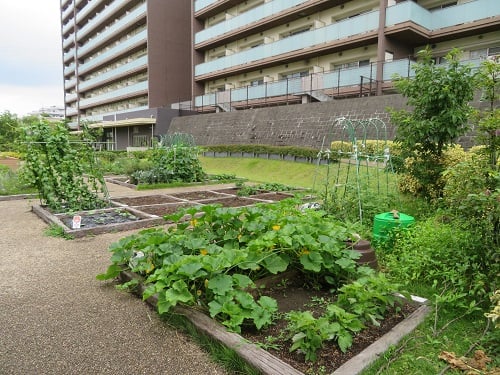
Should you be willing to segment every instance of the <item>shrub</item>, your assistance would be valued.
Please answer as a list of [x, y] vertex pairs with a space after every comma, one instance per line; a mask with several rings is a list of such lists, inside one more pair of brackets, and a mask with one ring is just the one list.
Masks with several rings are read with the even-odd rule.
[[198, 148], [194, 147], [174, 146], [169, 147], [157, 147], [152, 152], [151, 161], [151, 168], [143, 170], [136, 170], [131, 174], [132, 180], [136, 183], [150, 184], [159, 183], [184, 182], [200, 182], [204, 180], [206, 175], [203, 171], [201, 164], [198, 158]]
[[[440, 215], [415, 223], [412, 227], [396, 232], [392, 250], [377, 254], [393, 279], [399, 281], [404, 281], [408, 285], [416, 283], [423, 283], [427, 285], [433, 285], [440, 293], [444, 291], [449, 295], [453, 294], [458, 296], [467, 297], [461, 303], [472, 300], [484, 300], [487, 294], [494, 286], [498, 268], [483, 258], [484, 249], [481, 234], [469, 227], [460, 220], [452, 220], [448, 217]], [[457, 304], [456, 308], [461, 307]]]
[[445, 184], [441, 169], [428, 170], [428, 164], [433, 162], [437, 165], [441, 165], [445, 169], [453, 166], [467, 158], [467, 154], [460, 145], [450, 145], [443, 153], [441, 157], [433, 155], [416, 153], [415, 156], [406, 158], [403, 163], [405, 172], [401, 174], [398, 181], [398, 185], [400, 192], [410, 194], [416, 196], [423, 196], [434, 200], [438, 198], [442, 195]]

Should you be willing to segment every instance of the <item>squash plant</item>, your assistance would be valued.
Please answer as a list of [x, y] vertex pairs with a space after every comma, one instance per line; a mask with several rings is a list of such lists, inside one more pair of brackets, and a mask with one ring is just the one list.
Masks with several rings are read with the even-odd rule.
[[[336, 340], [343, 350], [348, 348], [352, 341], [351, 333], [360, 330], [367, 319], [373, 320], [380, 319], [385, 307], [380, 307], [381, 303], [393, 303], [387, 295], [392, 293], [394, 285], [386, 282], [379, 288], [370, 281], [361, 279], [373, 274], [368, 268], [359, 266], [356, 261], [360, 254], [346, 247], [345, 240], [354, 237], [353, 230], [342, 223], [325, 216], [325, 212], [309, 210], [304, 212], [298, 209], [301, 200], [287, 199], [277, 203], [238, 208], [227, 208], [211, 205], [188, 208], [167, 218], [178, 223], [168, 228], [148, 229], [124, 238], [110, 246], [112, 263], [106, 272], [96, 277], [101, 280], [116, 278], [124, 268], [141, 274], [145, 285], [144, 300], [156, 294], [158, 298], [158, 311], [165, 314], [178, 304], [189, 305], [204, 309], [210, 316], [218, 320], [231, 331], [240, 332], [243, 325], [250, 324], [260, 329], [272, 324], [278, 310], [277, 302], [269, 297], [261, 295], [254, 282], [267, 276], [291, 270], [298, 272], [303, 283], [313, 288], [327, 287], [334, 291], [357, 280], [357, 284], [345, 291], [348, 295], [344, 300], [355, 308], [348, 310], [343, 305], [328, 307], [329, 315], [319, 320], [300, 313], [293, 314], [296, 324], [290, 323], [289, 331], [295, 342], [294, 349], [300, 349], [307, 353], [308, 359], [314, 359], [315, 353], [325, 340]], [[365, 298], [359, 295], [365, 290], [374, 290]], [[190, 220], [178, 222], [184, 216], [189, 214]], [[319, 332], [328, 325], [330, 333]], [[328, 320], [334, 319], [338, 322], [332, 326]]]

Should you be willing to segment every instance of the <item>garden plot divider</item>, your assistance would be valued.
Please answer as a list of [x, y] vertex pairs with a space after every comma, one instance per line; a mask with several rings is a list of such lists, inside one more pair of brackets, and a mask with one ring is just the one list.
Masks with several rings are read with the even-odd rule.
[[[232, 350], [250, 365], [264, 375], [304, 375], [304, 373], [296, 369], [254, 344], [249, 342], [237, 333], [230, 332], [222, 325], [207, 315], [193, 308], [180, 306], [175, 306], [172, 313], [181, 315], [188, 319], [200, 333], [206, 335]], [[397, 344], [404, 336], [412, 332], [425, 318], [430, 311], [427, 300], [420, 297], [411, 296], [412, 300], [408, 302], [419, 306], [415, 311], [379, 339], [335, 370], [331, 375], [355, 375], [360, 373], [393, 345]], [[134, 291], [138, 296], [142, 296], [146, 288], [141, 281], [141, 276], [131, 271], [123, 270], [119, 276], [120, 282], [124, 283], [135, 279], [139, 281]], [[154, 294], [145, 301], [156, 308], [158, 297]]]

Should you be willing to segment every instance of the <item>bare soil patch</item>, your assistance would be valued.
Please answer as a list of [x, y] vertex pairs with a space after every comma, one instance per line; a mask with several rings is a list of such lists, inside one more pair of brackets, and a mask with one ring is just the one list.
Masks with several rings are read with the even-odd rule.
[[170, 196], [162, 195], [145, 195], [147, 196], [142, 196], [119, 198], [113, 198], [112, 200], [119, 203], [130, 206], [141, 206], [158, 204], [175, 203], [180, 203], [180, 200], [174, 198]]
[[207, 190], [204, 191], [197, 191], [189, 192], [177, 193], [171, 194], [171, 196], [182, 199], [189, 200], [201, 200], [215, 198], [220, 198], [221, 196], [222, 195], [215, 192]]
[[194, 205], [189, 203], [183, 203], [179, 204], [169, 204], [151, 205], [134, 207], [138, 210], [152, 215], [163, 216], [175, 213], [180, 209], [187, 208]]

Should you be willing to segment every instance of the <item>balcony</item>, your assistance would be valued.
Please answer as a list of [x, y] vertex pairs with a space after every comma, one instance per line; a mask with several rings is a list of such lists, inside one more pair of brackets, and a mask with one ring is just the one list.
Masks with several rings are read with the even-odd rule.
[[219, 37], [224, 34], [247, 26], [266, 18], [271, 17], [297, 5], [307, 2], [309, 0], [274, 0], [252, 9], [244, 13], [196, 33], [195, 38], [195, 44], [202, 43], [208, 40]]
[[122, 88], [99, 95], [89, 98], [80, 100], [80, 108], [86, 108], [111, 102], [125, 99], [125, 98], [137, 96], [147, 94], [148, 90], [148, 81], [140, 82]]
[[[145, 10], [145, 5], [136, 9], [116, 22], [111, 26], [107, 28], [101, 33], [90, 40], [82, 47], [78, 51], [80, 57], [82, 57], [106, 43], [114, 36], [124, 32], [128, 28], [146, 15]], [[77, 35], [80, 37], [80, 34]]]
[[64, 77], [72, 74], [75, 72], [76, 66], [74, 62], [68, 66], [63, 68]]
[[77, 100], [77, 95], [76, 93], [74, 94], [66, 94], [65, 97], [65, 102], [66, 104], [74, 102]]
[[128, 63], [104, 73], [98, 75], [98, 76], [80, 83], [79, 88], [82, 92], [90, 88], [95, 87], [110, 81], [118, 79], [131, 73], [138, 70], [147, 68], [147, 56], [144, 56], [134, 61]]
[[423, 28], [428, 32], [436, 32], [443, 29], [460, 25], [470, 24], [478, 21], [500, 16], [500, 8], [497, 0], [478, 0], [463, 4], [432, 11], [426, 9], [411, 1], [407, 1], [387, 8], [387, 12], [386, 27], [390, 28], [400, 24], [411, 22]]
[[219, 0], [196, 0], [194, 4], [194, 11], [197, 12], [217, 2]]
[[145, 44], [147, 40], [147, 30], [144, 30], [139, 33], [133, 36], [101, 54], [79, 66], [79, 73], [84, 74], [96, 68], [110, 60], [122, 54], [127, 53], [132, 49], [137, 46]]
[[90, 15], [96, 13], [96, 9], [104, 3], [104, 0], [93, 0], [86, 4], [86, 5], [83, 9], [78, 12], [77, 17], [77, 24], [79, 24]]
[[[287, 79], [255, 86], [248, 86], [194, 97], [194, 109], [200, 112], [215, 111], [217, 107], [222, 108], [244, 109], [248, 108], [290, 103], [301, 103], [303, 97], [315, 98], [320, 96], [332, 98], [353, 97], [375, 95], [378, 87], [385, 91], [391, 91], [393, 87], [392, 80], [395, 74], [404, 77], [411, 77], [415, 76], [414, 67], [415, 62], [408, 59], [403, 59], [387, 62], [373, 63], [368, 66], [338, 70], [322, 73], [315, 73], [304, 77]], [[469, 60], [461, 63], [478, 67], [482, 60]], [[378, 69], [383, 69], [383, 82], [377, 82], [376, 78]]]
[[74, 45], [74, 35], [70, 35], [65, 39], [63, 39], [63, 49], [65, 49], [71, 46], [72, 45]]
[[[91, 32], [97, 29], [102, 28], [106, 25], [111, 17], [118, 12], [123, 9], [123, 3], [119, 1], [116, 1], [111, 4], [105, 8], [93, 18], [87, 22], [87, 24], [80, 29], [78, 33], [78, 39], [82, 40], [88, 37]], [[146, 9], [146, 5], [144, 4], [138, 8]]]
[[74, 8], [70, 5], [68, 5], [68, 6], [62, 13], [61, 19], [64, 21], [71, 15], [73, 14], [73, 10]]
[[378, 28], [378, 23], [379, 11], [374, 11], [346, 20], [331, 24], [327, 26], [306, 32], [277, 41], [246, 50], [232, 55], [223, 57], [216, 60], [200, 64], [195, 67], [195, 77], [199, 79], [204, 75], [209, 76], [217, 72], [222, 72], [226, 70], [246, 68], [245, 66], [257, 66], [262, 60], [273, 58], [279, 61], [279, 56], [296, 52], [299, 54], [305, 49], [314, 49], [313, 47], [321, 45], [324, 48], [326, 44], [339, 43], [339, 40], [361, 35], [370, 32], [377, 32]]

